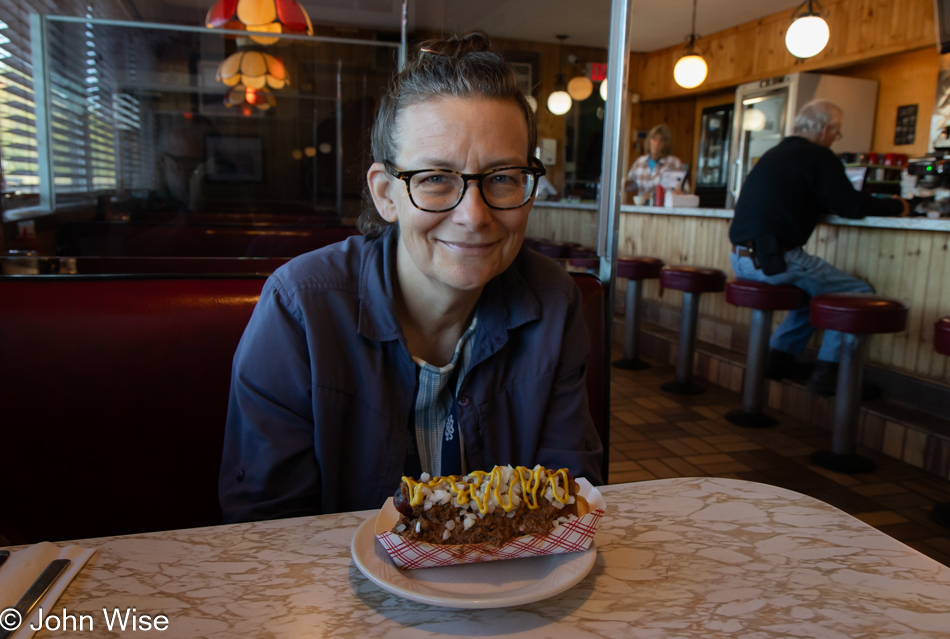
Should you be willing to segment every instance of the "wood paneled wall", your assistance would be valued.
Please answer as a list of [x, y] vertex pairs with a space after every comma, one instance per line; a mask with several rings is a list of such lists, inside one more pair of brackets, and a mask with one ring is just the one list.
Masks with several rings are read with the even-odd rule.
[[[873, 151], [903, 153], [913, 157], [926, 154], [929, 147], [930, 121], [934, 108], [940, 64], [940, 57], [934, 45], [925, 48], [835, 70], [832, 73], [853, 77], [876, 80], [879, 84], [875, 126], [871, 147]], [[917, 127], [914, 143], [909, 145], [894, 145], [894, 139], [897, 109], [900, 105], [918, 105]]]
[[[571, 117], [571, 112], [561, 116], [552, 115], [546, 108], [546, 99], [555, 89], [559, 68], [565, 83], [577, 75], [583, 75], [587, 62], [606, 63], [608, 55], [606, 44], [609, 34], [604, 33], [605, 48], [598, 48], [569, 45], [569, 40], [559, 48], [558, 44], [499, 39], [492, 39], [492, 46], [506, 53], [532, 53], [537, 55], [539, 63], [538, 77], [534, 78], [535, 88], [534, 95], [538, 102], [538, 138], [554, 138], [557, 142], [557, 161], [555, 165], [546, 167], [548, 171], [547, 178], [556, 188], [561, 189], [564, 183], [564, 148], [566, 136], [566, 118]], [[600, 86], [595, 86], [595, 91], [588, 100], [602, 101], [597, 90]], [[574, 65], [567, 62], [570, 55], [576, 56], [577, 61]]]
[[687, 90], [675, 84], [672, 71], [676, 61], [683, 55], [683, 46], [678, 46], [639, 55], [637, 59], [638, 70], [630, 76], [642, 99], [646, 101], [696, 94], [733, 86], [746, 82], [793, 72], [818, 70], [844, 66], [870, 59], [934, 45], [935, 33], [932, 0], [824, 0], [822, 4], [831, 34], [828, 46], [815, 57], [805, 60], [795, 58], [785, 48], [784, 39], [793, 12], [788, 10], [701, 38], [698, 43], [709, 66], [709, 77], [699, 89]]
[[[870, 360], [903, 372], [950, 384], [950, 358], [933, 352], [933, 325], [938, 318], [950, 314], [950, 232], [886, 229], [820, 224], [804, 249], [847, 272], [871, 282], [878, 294], [902, 300], [910, 306], [907, 330], [901, 333], [876, 335], [871, 339]], [[722, 269], [732, 278], [728, 235], [729, 219], [649, 214], [621, 213], [619, 251], [621, 255], [649, 255], [661, 258], [668, 264], [694, 264]], [[580, 242], [588, 246], [596, 245], [596, 211], [534, 207], [529, 220], [528, 236]], [[728, 304], [720, 293], [701, 297], [700, 311], [702, 315], [725, 323], [748, 326], [751, 312]], [[682, 293], [671, 290], [660, 292], [657, 280], [645, 282], [644, 297], [679, 308], [682, 302]], [[618, 278], [618, 290], [625, 289], [625, 281]], [[774, 313], [776, 325], [785, 313]]]

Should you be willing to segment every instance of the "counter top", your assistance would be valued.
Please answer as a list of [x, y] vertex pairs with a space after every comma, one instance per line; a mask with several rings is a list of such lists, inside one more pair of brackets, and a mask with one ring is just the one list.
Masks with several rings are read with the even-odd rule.
[[[950, 232], [950, 218], [933, 219], [922, 217], [868, 217], [860, 219], [850, 219], [832, 215], [825, 218], [822, 223], [834, 225], [915, 230], [940, 231]], [[632, 213], [732, 219], [734, 213], [732, 209], [688, 208], [624, 205], [620, 208], [622, 213]], [[534, 208], [551, 208], [568, 209], [597, 212], [598, 208], [595, 203], [536, 201]]]
[[[362, 637], [504, 636], [509, 637], [863, 637], [945, 637], [950, 624], [950, 569], [824, 502], [784, 489], [747, 481], [707, 478], [680, 478], [601, 487], [608, 506], [596, 535], [597, 559], [592, 571], [574, 587], [549, 599], [508, 609], [452, 610], [411, 602], [379, 588], [364, 577], [351, 560], [350, 542], [359, 524], [376, 513], [369, 511], [80, 541], [99, 550], [56, 604], [71, 614], [96, 614], [95, 637], [114, 637], [102, 624], [102, 608], [135, 607], [139, 614], [166, 615], [170, 622], [165, 637], [309, 636]], [[35, 637], [53, 637], [59, 633], [42, 630]]]

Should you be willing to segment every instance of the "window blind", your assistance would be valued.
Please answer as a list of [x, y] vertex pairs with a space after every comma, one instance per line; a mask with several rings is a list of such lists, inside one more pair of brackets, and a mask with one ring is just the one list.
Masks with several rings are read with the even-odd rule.
[[[55, 187], [59, 203], [88, 198], [96, 192], [116, 188], [116, 124], [113, 102], [115, 79], [102, 62], [115, 46], [104, 33], [105, 29], [94, 25], [50, 22], [51, 142]], [[0, 7], [0, 161], [2, 168], [0, 187], [5, 196], [5, 209], [36, 204], [39, 184], [32, 58], [30, 38], [30, 12], [52, 15], [129, 19], [128, 9], [122, 0], [5, 0]]]

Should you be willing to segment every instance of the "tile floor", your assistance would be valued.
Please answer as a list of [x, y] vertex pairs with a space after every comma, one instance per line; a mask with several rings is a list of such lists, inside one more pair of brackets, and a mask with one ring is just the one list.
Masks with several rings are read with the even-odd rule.
[[[778, 427], [757, 430], [738, 427], [723, 419], [724, 413], [741, 407], [741, 395], [700, 381], [709, 390], [703, 395], [686, 397], [669, 395], [659, 389], [660, 384], [674, 378], [672, 366], [651, 362], [654, 367], [645, 371], [612, 370], [609, 484], [684, 476], [729, 477], [766, 483], [794, 490], [828, 502], [950, 567], [950, 529], [934, 522], [930, 517], [933, 503], [950, 501], [950, 481], [866, 448], [858, 452], [874, 460], [879, 468], [874, 472], [848, 476], [808, 464], [811, 451], [830, 447], [830, 431], [768, 410], [782, 421]], [[620, 357], [623, 349], [614, 348], [614, 359]]]

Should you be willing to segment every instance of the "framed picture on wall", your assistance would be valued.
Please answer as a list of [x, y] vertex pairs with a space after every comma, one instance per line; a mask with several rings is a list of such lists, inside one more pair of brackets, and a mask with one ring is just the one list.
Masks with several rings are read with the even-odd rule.
[[509, 62], [514, 69], [519, 85], [524, 95], [537, 97], [536, 88], [540, 78], [540, 54], [536, 52], [523, 51], [517, 50], [504, 50], [502, 53], [505, 60]]
[[213, 182], [263, 182], [263, 143], [261, 137], [246, 137], [210, 136], [206, 139], [207, 171], [207, 180]]

